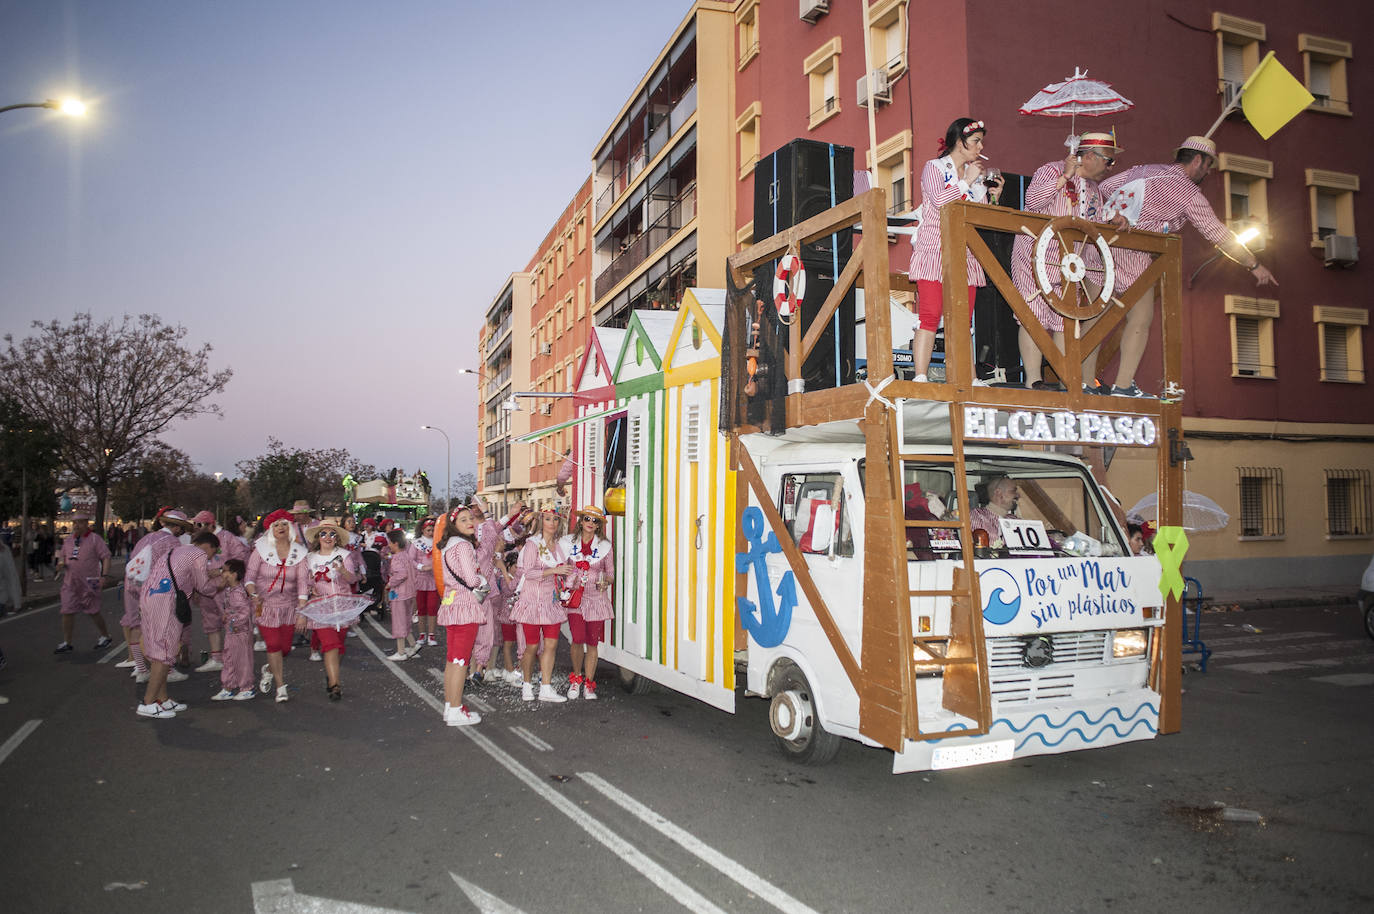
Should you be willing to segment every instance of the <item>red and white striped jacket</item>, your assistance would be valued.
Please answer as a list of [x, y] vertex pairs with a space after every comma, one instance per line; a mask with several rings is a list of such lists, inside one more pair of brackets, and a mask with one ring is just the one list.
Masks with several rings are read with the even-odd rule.
[[[945, 203], [960, 199], [983, 203], [986, 196], [986, 187], [980, 181], [971, 185], [958, 178], [951, 156], [925, 162], [921, 178], [922, 201], [919, 212], [920, 222], [913, 244], [913, 251], [908, 273], [912, 280], [942, 281], [942, 258], [940, 246], [940, 209]], [[983, 287], [986, 283], [985, 274], [971, 252], [966, 252], [967, 282], [969, 286]]]
[[[1190, 223], [1211, 243], [1220, 244], [1229, 239], [1230, 233], [1217, 217], [1196, 183], [1175, 163], [1134, 166], [1102, 183], [1101, 190], [1104, 199], [1103, 220], [1110, 221], [1123, 214], [1134, 228], [1158, 232], [1179, 232]], [[1148, 253], [1113, 250], [1117, 266], [1117, 288], [1127, 289], [1150, 264]]]

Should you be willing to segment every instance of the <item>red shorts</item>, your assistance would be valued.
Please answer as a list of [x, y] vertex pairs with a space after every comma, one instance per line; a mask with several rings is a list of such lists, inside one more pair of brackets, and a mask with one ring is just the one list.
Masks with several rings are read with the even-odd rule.
[[[920, 329], [934, 332], [938, 329], [943, 313], [943, 291], [941, 282], [928, 280], [917, 280], [919, 306], [918, 313]], [[970, 322], [972, 318], [977, 287], [968, 286]]]
[[446, 658], [449, 663], [467, 664], [471, 656], [478, 632], [479, 622], [466, 624], [445, 626], [446, 640]]
[[582, 614], [569, 612], [568, 620], [571, 644], [596, 646], [604, 641], [605, 621], [585, 621]]
[[280, 626], [259, 626], [259, 633], [266, 646], [266, 652], [271, 653], [279, 653], [284, 657], [290, 655], [295, 626], [290, 624]]
[[504, 642], [515, 642], [517, 639], [517, 627], [515, 623], [502, 623], [501, 628], [502, 638]]
[[555, 623], [542, 625], [538, 624], [521, 623], [525, 640], [528, 645], [535, 645], [541, 636], [546, 639], [555, 640], [559, 638], [561, 633], [561, 624]]
[[346, 643], [347, 629], [324, 628], [312, 630], [312, 642], [318, 640], [318, 649], [323, 653], [336, 650], [342, 657], [346, 652]]
[[417, 590], [415, 595], [417, 610], [417, 614], [421, 617], [436, 617], [439, 603], [437, 590]]

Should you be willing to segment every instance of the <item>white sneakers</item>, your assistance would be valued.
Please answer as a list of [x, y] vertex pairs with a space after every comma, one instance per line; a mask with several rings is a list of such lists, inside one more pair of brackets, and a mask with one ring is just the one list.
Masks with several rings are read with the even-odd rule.
[[535, 695], [533, 685], [528, 682], [522, 682], [522, 700], [529, 703], [535, 699]]
[[413, 656], [412, 652], [399, 650], [390, 655], [387, 655], [386, 659], [396, 662], [400, 662], [408, 660]]
[[234, 700], [236, 696], [236, 693], [226, 688], [215, 694], [211, 699], [213, 701], [223, 701]]
[[160, 706], [164, 710], [178, 713], [186, 711], [189, 707], [185, 704], [169, 699], [162, 702]]
[[407, 650], [407, 657], [412, 658], [419, 655], [423, 644], [417, 643]]
[[185, 681], [188, 677], [187, 674], [174, 668], [169, 669], [166, 681], [170, 683]]
[[141, 671], [135, 670], [133, 677], [136, 681], [137, 684], [144, 684], [150, 679], [150, 673], [147, 669]]
[[569, 680], [569, 687], [565, 697], [570, 700], [576, 700], [579, 696], [583, 677], [575, 673], [570, 675]]
[[522, 676], [519, 670], [511, 669], [504, 672], [503, 676], [506, 683], [512, 686], [520, 686], [523, 681]]
[[317, 650], [312, 650], [309, 656], [309, 660], [313, 662], [321, 662], [323, 659], [322, 654]]
[[425, 637], [424, 644], [427, 646], [437, 646], [438, 644], [435, 634], [430, 634]]
[[914, 376], [912, 380], [918, 383], [928, 383], [928, 378], [926, 374], [922, 373]]
[[221, 661], [216, 659], [213, 656], [200, 666], [195, 668], [195, 672], [202, 673], [222, 671], [223, 665]]
[[132, 659], [127, 658], [113, 665], [117, 668], [135, 668], [135, 663]]
[[583, 696], [585, 700], [597, 700], [596, 687], [595, 681], [584, 681], [583, 686]]
[[152, 704], [142, 704], [138, 705], [136, 713], [141, 717], [156, 719], [170, 719], [176, 717], [176, 711], [164, 709], [162, 705], [154, 703]]
[[558, 694], [550, 684], [541, 684], [538, 697], [541, 702], [558, 703], [566, 702], [567, 698], [562, 695]]
[[259, 639], [254, 642], [253, 650], [256, 652], [262, 652], [266, 650], [266, 646], [264, 640]]
[[281, 703], [287, 702], [289, 699], [287, 686], [284, 684], [277, 687], [275, 697], [276, 702]]
[[259, 684], [259, 690], [265, 693], [271, 690], [274, 677], [271, 670], [270, 664], [264, 664], [261, 669]]
[[238, 701], [245, 701], [255, 699], [257, 694], [251, 687], [238, 692], [234, 695], [233, 700]]
[[457, 708], [445, 705], [444, 720], [447, 726], [465, 726], [477, 724], [481, 719], [480, 715], [467, 709], [466, 705], [461, 705]]

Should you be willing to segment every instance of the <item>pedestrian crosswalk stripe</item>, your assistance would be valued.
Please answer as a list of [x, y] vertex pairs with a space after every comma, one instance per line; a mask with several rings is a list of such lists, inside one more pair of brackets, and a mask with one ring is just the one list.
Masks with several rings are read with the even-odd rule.
[[1313, 677], [1313, 681], [1323, 682], [1350, 687], [1355, 686], [1374, 685], [1374, 673], [1349, 673], [1326, 676]]

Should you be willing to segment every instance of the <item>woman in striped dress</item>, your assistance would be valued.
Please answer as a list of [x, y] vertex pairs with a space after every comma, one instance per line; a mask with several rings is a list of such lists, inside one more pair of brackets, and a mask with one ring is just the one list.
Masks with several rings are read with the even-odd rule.
[[[913, 361], [917, 381], [926, 382], [937, 330], [943, 314], [942, 255], [940, 244], [940, 211], [944, 204], [955, 200], [986, 201], [991, 193], [993, 203], [1002, 186], [1000, 176], [991, 182], [983, 181], [985, 166], [981, 156], [986, 128], [982, 121], [966, 117], [955, 120], [948, 129], [937, 150], [939, 157], [925, 163], [921, 178], [922, 198], [919, 227], [914, 241], [909, 276], [917, 284], [919, 307], [919, 326], [915, 334]], [[973, 310], [975, 291], [986, 284], [985, 273], [969, 250], [965, 255], [970, 316]]]

